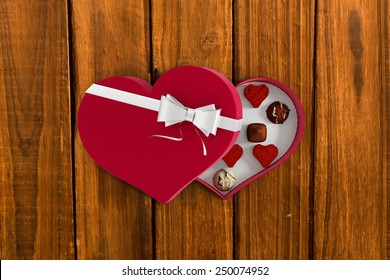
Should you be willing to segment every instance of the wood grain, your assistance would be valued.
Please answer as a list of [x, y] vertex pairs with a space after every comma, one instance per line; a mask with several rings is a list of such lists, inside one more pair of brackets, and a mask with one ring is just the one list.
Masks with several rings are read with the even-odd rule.
[[316, 71], [316, 116], [315, 179], [314, 258], [319, 259], [385, 259], [388, 253], [386, 243], [388, 211], [387, 206], [388, 194], [386, 160], [386, 135], [388, 118], [385, 105], [389, 91], [388, 23], [389, 7], [387, 1], [319, 1], [318, 5], [316, 39], [317, 50]]
[[[213, 68], [231, 78], [232, 72], [232, 6], [231, 1], [177, 1], [160, 0], [152, 2], [152, 33], [154, 78], [167, 71], [179, 65], [195, 65]], [[156, 235], [156, 259], [233, 259], [232, 206], [232, 200], [223, 201], [207, 189], [195, 181], [183, 191], [172, 201], [165, 206], [155, 203]]]
[[386, 145], [386, 155], [383, 161], [384, 167], [383, 167], [386, 171], [384, 179], [387, 187], [387, 212], [386, 216], [387, 220], [387, 259], [390, 259], [390, 124], [390, 76], [390, 33], [389, 29], [390, 15], [390, 1], [386, 0], [381, 2], [379, 7], [380, 11], [381, 27], [381, 37], [380, 41], [381, 47], [380, 57], [381, 65], [381, 76], [382, 86], [381, 90], [384, 101], [383, 107], [382, 111], [385, 129], [383, 131], [383, 140]]
[[8, 0], [0, 2], [0, 183], [0, 205], [1, 259], [74, 259], [73, 224], [72, 180], [70, 108], [67, 5], [65, 0], [39, 1]]
[[236, 259], [310, 259], [311, 241], [310, 218], [310, 197], [312, 185], [312, 153], [313, 143], [312, 134], [313, 112], [313, 72], [314, 30], [314, 3], [310, 1], [270, 1], [265, 0], [251, 1], [235, 1], [235, 58], [234, 69], [236, 82], [252, 77], [265, 76], [280, 80], [294, 90], [299, 97], [304, 108], [306, 120], [304, 137], [299, 147], [290, 159], [271, 173], [253, 183], [236, 195], [235, 200], [235, 237]]
[[[151, 198], [140, 191], [109, 174], [97, 166], [85, 151], [76, 129], [75, 140], [75, 146], [77, 245], [78, 259], [149, 259], [153, 258], [152, 221], [152, 207]], [[76, 111], [86, 89], [94, 82], [110, 76], [136, 76], [150, 81], [149, 1], [107, 1], [72, 1], [71, 8], [72, 20], [73, 78], [75, 101], [74, 111]]]

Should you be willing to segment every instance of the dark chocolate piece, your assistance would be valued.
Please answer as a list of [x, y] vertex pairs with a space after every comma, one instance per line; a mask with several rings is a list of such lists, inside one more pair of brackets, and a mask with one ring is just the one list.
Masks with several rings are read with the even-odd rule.
[[267, 129], [265, 124], [259, 123], [251, 123], [253, 124], [249, 124], [247, 128], [247, 137], [248, 141], [253, 142], [263, 142], [266, 140], [267, 134]]
[[289, 115], [290, 110], [287, 105], [279, 101], [275, 101], [270, 105], [269, 106], [266, 111], [267, 115], [267, 117], [272, 123], [277, 124], [281, 124], [285, 122]]

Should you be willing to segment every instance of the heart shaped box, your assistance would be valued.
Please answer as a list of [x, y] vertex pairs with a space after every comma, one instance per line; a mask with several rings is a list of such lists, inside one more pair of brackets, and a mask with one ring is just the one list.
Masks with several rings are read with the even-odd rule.
[[[243, 149], [243, 155], [235, 164], [232, 168], [227, 169], [227, 165], [222, 159], [202, 174], [197, 180], [204, 185], [209, 188], [219, 196], [226, 200], [252, 182], [260, 178], [277, 167], [289, 158], [298, 147], [303, 135], [305, 119], [302, 105], [296, 94], [287, 86], [280, 82], [269, 78], [253, 78], [244, 81], [237, 85], [236, 87], [243, 105], [243, 123], [237, 142]], [[253, 149], [256, 144], [266, 145], [273, 144], [277, 147], [279, 151], [278, 155], [271, 163], [268, 167], [264, 168], [253, 155]], [[290, 109], [289, 115], [286, 121], [282, 124], [274, 124], [269, 121], [266, 115], [266, 108], [275, 101], [280, 101], [287, 105]], [[251, 84], [257, 86], [264, 84], [269, 88], [269, 95], [261, 104], [259, 108], [254, 108], [244, 95], [244, 89]], [[236, 185], [228, 191], [221, 191], [216, 188], [213, 183], [213, 176], [219, 169], [226, 169], [232, 171], [236, 179]], [[247, 126], [252, 123], [264, 123], [267, 127], [267, 138], [265, 142], [257, 143], [252, 143], [247, 140]]]
[[[126, 99], [129, 95], [145, 97], [146, 103], [154, 104], [158, 111], [161, 96], [169, 94], [189, 108], [197, 108], [211, 104], [215, 105], [216, 109], [221, 109], [221, 115], [227, 118], [238, 120], [242, 120], [242, 105], [236, 89], [232, 83], [220, 73], [206, 68], [190, 66], [183, 66], [171, 70], [160, 77], [153, 87], [145, 81], [134, 77], [112, 77], [103, 80], [92, 86], [105, 90], [106, 97], [99, 96], [92, 92], [92, 87], [88, 89], [80, 104], [78, 114], [78, 127], [79, 135], [86, 150], [98, 165], [110, 173], [138, 188], [164, 204], [174, 198], [181, 190], [198, 177], [202, 173], [221, 159], [235, 143], [239, 133], [218, 128], [215, 136], [211, 134], [207, 137], [196, 129], [193, 124], [187, 121], [167, 127], [161, 122], [157, 122], [158, 112], [154, 110], [147, 109], [112, 100], [108, 89], [114, 89], [114, 94], [120, 94]], [[182, 141], [174, 141], [154, 136], [163, 135], [171, 137], [183, 137]], [[202, 154], [202, 142], [207, 150], [207, 157]]]

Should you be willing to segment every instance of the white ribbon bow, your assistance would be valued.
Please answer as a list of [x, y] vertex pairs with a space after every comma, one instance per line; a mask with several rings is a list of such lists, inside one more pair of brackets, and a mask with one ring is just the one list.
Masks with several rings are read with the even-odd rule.
[[162, 96], [157, 121], [160, 122], [165, 122], [165, 127], [169, 126], [186, 121], [192, 122], [195, 126], [203, 132], [207, 137], [211, 134], [215, 135], [220, 121], [220, 115], [221, 111], [220, 109], [216, 110], [215, 105], [213, 104], [201, 107], [194, 109], [186, 107], [172, 96], [168, 94], [166, 96]]

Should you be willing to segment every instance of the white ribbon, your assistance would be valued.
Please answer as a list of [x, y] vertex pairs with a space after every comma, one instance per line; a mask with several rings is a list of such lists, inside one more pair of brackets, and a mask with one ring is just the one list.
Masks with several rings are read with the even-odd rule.
[[194, 109], [186, 107], [177, 100], [171, 95], [167, 94], [166, 96], [162, 96], [157, 121], [160, 122], [165, 122], [165, 127], [169, 126], [186, 121], [192, 122], [199, 129], [208, 137], [210, 133], [215, 135], [218, 127], [218, 123], [220, 119], [220, 114], [221, 110], [216, 110], [215, 106], [214, 104], [201, 107]]
[[[185, 106], [169, 94], [162, 96], [160, 100], [155, 99], [124, 91], [96, 84], [94, 84], [87, 89], [86, 93], [116, 101], [128, 104], [158, 112], [157, 122], [164, 122], [166, 127], [186, 121], [191, 122], [208, 137], [211, 134], [216, 135], [217, 129], [219, 128], [234, 132], [240, 131], [242, 123], [242, 119], [239, 120], [221, 116], [221, 109], [216, 109], [214, 104], [209, 105], [193, 109]], [[156, 137], [161, 137], [181, 142], [182, 138], [176, 138], [160, 135], [152, 135]], [[205, 156], [207, 154], [204, 143], [201, 139]]]

